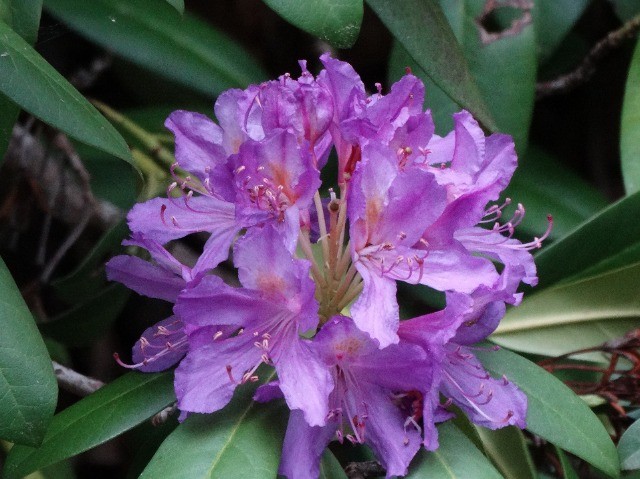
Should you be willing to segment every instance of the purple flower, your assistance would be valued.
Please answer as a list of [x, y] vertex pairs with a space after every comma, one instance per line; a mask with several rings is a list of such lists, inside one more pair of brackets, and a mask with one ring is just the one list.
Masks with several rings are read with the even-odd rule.
[[[155, 198], [133, 208], [128, 217], [134, 244], [147, 249], [153, 262], [121, 255], [108, 262], [108, 275], [142, 294], [174, 302], [174, 315], [144, 332], [133, 351], [135, 367], [150, 372], [179, 363], [174, 376], [178, 406], [183, 414], [215, 412], [227, 405], [237, 385], [257, 380], [256, 371], [262, 363], [274, 367], [279, 380], [259, 388], [255, 400], [284, 398], [291, 411], [279, 471], [291, 479], [319, 476], [319, 461], [326, 444], [335, 439], [370, 445], [390, 476], [403, 475], [421, 444], [430, 451], [438, 447], [436, 424], [453, 416], [446, 406], [456, 404], [473, 422], [486, 427], [525, 426], [527, 397], [506, 379], [491, 378], [473, 354], [473, 346], [495, 330], [507, 307], [521, 302], [520, 282], [535, 285], [538, 277], [530, 250], [538, 247], [550, 231], [526, 244], [512, 237], [525, 212], [521, 204], [506, 222], [501, 216], [509, 200], [496, 205], [517, 164], [512, 138], [497, 133], [487, 137], [468, 111], [454, 115], [455, 130], [444, 137], [436, 136], [430, 112], [423, 112], [424, 85], [409, 73], [384, 94], [380, 85], [370, 97], [354, 68], [325, 54], [320, 58], [325, 67], [315, 79], [301, 62], [302, 74], [223, 93], [214, 105], [218, 124], [199, 114], [177, 110], [165, 122], [175, 136], [177, 164], [171, 170], [176, 179], [165, 198]], [[445, 309], [400, 322], [396, 281], [423, 285], [446, 293]], [[191, 269], [179, 263], [162, 245], [197, 231], [208, 235], [202, 253]], [[335, 147], [339, 180], [321, 195], [321, 173]], [[240, 286], [214, 275], [211, 270], [228, 258], [230, 249]]]
[[313, 350], [323, 360], [333, 379], [335, 386], [329, 397], [329, 414], [325, 426], [312, 426], [296, 411], [292, 411], [286, 433], [279, 472], [290, 479], [318, 477], [320, 456], [327, 444], [334, 439], [341, 441], [345, 438], [354, 443], [366, 443], [374, 450], [387, 472], [387, 477], [406, 474], [409, 463], [420, 447], [420, 427], [417, 422], [421, 419], [422, 409], [416, 407], [416, 401], [421, 407], [421, 397], [430, 390], [430, 369], [426, 353], [421, 348], [407, 344], [393, 345], [381, 350], [378, 343], [356, 327], [351, 319], [343, 316], [336, 316], [324, 325], [313, 340]]
[[[267, 228], [266, 232], [253, 231], [236, 243], [234, 250], [234, 259], [243, 288], [230, 287], [217, 277], [207, 275], [197, 287], [184, 292], [178, 299], [175, 310], [184, 322], [189, 342], [189, 352], [176, 371], [176, 391], [179, 409], [190, 412], [213, 412], [225, 406], [237, 385], [253, 379], [255, 370], [263, 362], [274, 365], [279, 376], [280, 386], [291, 409], [301, 409], [310, 425], [323, 425], [328, 412], [327, 397], [334, 384], [318, 358], [312, 353], [308, 340], [301, 339], [300, 334], [316, 328], [318, 324], [318, 305], [314, 297], [315, 290], [313, 281], [309, 277], [309, 262], [292, 258], [275, 230]], [[234, 332], [228, 335], [218, 327], [226, 326]]]

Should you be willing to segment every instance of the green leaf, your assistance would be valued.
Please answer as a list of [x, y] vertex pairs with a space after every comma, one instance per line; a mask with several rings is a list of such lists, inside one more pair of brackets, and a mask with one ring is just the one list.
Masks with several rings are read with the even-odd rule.
[[623, 434], [618, 444], [618, 452], [621, 464], [621, 468], [625, 470], [633, 470], [640, 469], [640, 421], [636, 420]]
[[538, 57], [542, 63], [549, 59], [583, 13], [592, 0], [536, 0], [532, 11], [536, 36], [536, 41], [538, 48]]
[[[640, 283], [640, 263], [606, 273], [568, 283], [556, 285], [525, 299], [519, 307], [510, 309], [490, 339], [503, 346], [520, 351], [550, 356], [556, 356], [580, 349], [596, 346], [613, 338], [623, 336], [627, 331], [638, 327], [640, 315], [640, 295], [637, 288]], [[609, 362], [599, 353], [591, 353], [588, 359]], [[586, 359], [584, 354], [579, 358]]]
[[517, 354], [502, 349], [497, 351], [491, 350], [481, 350], [474, 352], [489, 373], [497, 377], [504, 375], [524, 392], [528, 397], [527, 430], [570, 452], [583, 459], [612, 477], [619, 477], [619, 463], [615, 447], [602, 423], [583, 401], [558, 379], [543, 369]]
[[[552, 214], [554, 223], [550, 238], [554, 240], [564, 237], [574, 228], [607, 206], [608, 202], [601, 193], [556, 159], [535, 147], [530, 145], [525, 156], [520, 160], [519, 165], [509, 185], [502, 196], [512, 198], [514, 204], [504, 212], [503, 218], [509, 218], [515, 208], [516, 203], [522, 203], [526, 210], [526, 216], [517, 229], [521, 236], [540, 236], [547, 226], [546, 218], [548, 214]], [[553, 170], [553, 175], [548, 174]]]
[[533, 461], [529, 452], [525, 438], [521, 430], [513, 426], [506, 427], [496, 430], [492, 430], [477, 426], [475, 427], [482, 441], [484, 449], [505, 478], [506, 479], [536, 479], [537, 477]]
[[173, 479], [193, 479], [239, 477], [246, 479], [259, 479], [276, 476], [278, 467], [286, 423], [286, 409], [282, 403], [257, 404], [251, 399], [258, 383], [240, 387], [228, 405], [217, 413], [204, 415], [194, 414], [188, 417], [163, 443], [140, 477], [142, 479], [165, 477]]
[[132, 291], [117, 283], [112, 283], [95, 295], [64, 312], [39, 325], [41, 331], [45, 335], [63, 343], [68, 346], [82, 347], [90, 345], [102, 337], [122, 311]]
[[363, 0], [307, 0], [303, 2], [296, 0], [263, 0], [268, 6], [289, 22], [307, 32], [320, 38], [337, 48], [350, 48], [357, 41], [363, 14]]
[[173, 373], [149, 374], [131, 372], [106, 385], [94, 393], [59, 413], [54, 418], [40, 447], [14, 446], [8, 456], [4, 468], [5, 479], [18, 479], [33, 471], [73, 456], [105, 442], [123, 433], [151, 417], [175, 400], [173, 389]]
[[68, 134], [79, 141], [90, 145], [128, 161], [131, 161], [129, 149], [122, 138], [106, 119], [99, 114], [96, 109], [30, 46], [4, 23], [0, 22], [0, 91], [23, 108], [44, 121]]
[[632, 194], [640, 190], [640, 40], [636, 46], [631, 63], [627, 79], [622, 111], [620, 139], [621, 165], [625, 188], [627, 194]]
[[415, 61], [437, 85], [459, 105], [471, 111], [477, 119], [492, 131], [496, 131], [497, 127], [483, 99], [477, 84], [474, 80], [464, 55], [441, 9], [436, 0], [396, 0], [392, 2], [385, 0], [367, 0], [368, 4]]
[[438, 427], [440, 447], [435, 451], [431, 452], [421, 449], [416, 456], [409, 468], [409, 474], [405, 477], [409, 479], [420, 479], [424, 478], [435, 479], [465, 479], [469, 478], [480, 479], [498, 479], [502, 477], [490, 462], [456, 426], [449, 422]]
[[21, 36], [25, 41], [32, 46], [37, 40], [43, 0], [8, 0], [9, 9], [11, 10], [12, 21], [11, 26], [15, 32]]
[[340, 463], [330, 450], [327, 448], [324, 452], [321, 460], [320, 467], [320, 474], [319, 479], [347, 479], [347, 476], [342, 467]]
[[184, 14], [185, 7], [184, 2], [184, 0], [166, 0], [171, 6], [177, 10], [180, 14]]
[[169, 4], [152, 0], [94, 0], [89, 3], [72, 0], [45, 0], [45, 7], [55, 16], [86, 37], [124, 57], [161, 75], [212, 96], [232, 87], [241, 87], [264, 80], [268, 76], [243, 48], [204, 22], [186, 13], [183, 17], [177, 16]]
[[[4, 22], [8, 25], [26, 41], [32, 45], [36, 42], [42, 5], [42, 0], [0, 0], [0, 21]], [[11, 137], [13, 126], [17, 120], [20, 109], [17, 105], [4, 95], [0, 94], [0, 127], [0, 163], [1, 165], [6, 152]]]
[[[481, 42], [478, 31], [477, 18], [482, 12], [485, 0], [443, 0], [439, 3], [456, 36], [473, 77], [498, 129], [513, 136], [519, 152], [524, 152], [528, 141], [528, 132], [533, 111], [536, 71], [535, 41], [533, 27], [529, 24], [517, 35], [504, 37], [485, 45]], [[446, 130], [437, 129], [442, 135], [454, 127], [450, 116], [460, 109], [460, 103], [453, 100], [431, 81], [426, 81], [426, 107], [431, 109], [437, 126], [446, 126]], [[392, 52], [390, 70], [392, 78], [397, 79], [403, 74], [406, 66], [410, 66], [414, 74], [426, 80], [429, 80], [428, 72], [417, 64], [401, 46], [395, 46]], [[509, 62], [502, 61], [508, 57]]]
[[640, 261], [640, 223], [637, 219], [640, 212], [640, 193], [636, 193], [614, 203], [577, 227], [561, 240], [543, 248], [536, 256], [536, 265], [540, 281], [538, 287], [542, 286], [546, 287], [563, 279], [585, 274], [588, 269], [591, 276], [597, 271], [602, 272], [635, 262]]
[[21, 444], [37, 445], [41, 442], [56, 407], [57, 395], [57, 384], [47, 350], [28, 309], [4, 262], [0, 259], [0, 318], [2, 318], [2, 331], [0, 335], [0, 437], [9, 441]]
[[565, 452], [560, 448], [556, 447], [556, 452], [560, 460], [561, 465], [563, 470], [563, 475], [564, 479], [579, 479], [578, 475], [573, 468]]

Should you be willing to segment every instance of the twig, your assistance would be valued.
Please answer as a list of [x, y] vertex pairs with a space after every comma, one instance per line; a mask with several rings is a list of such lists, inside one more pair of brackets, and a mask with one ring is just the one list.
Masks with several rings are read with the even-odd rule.
[[619, 29], [609, 33], [604, 39], [600, 40], [586, 56], [577, 68], [571, 72], [549, 81], [541, 82], [536, 85], [536, 98], [540, 99], [551, 95], [569, 91], [581, 84], [586, 82], [592, 77], [596, 70], [597, 63], [613, 50], [621, 45], [624, 41], [632, 38], [637, 34], [640, 29], [640, 14], [627, 22]]
[[172, 414], [174, 414], [177, 409], [177, 403], [174, 404], [165, 408], [152, 417], [151, 420], [152, 425], [157, 427], [165, 423]]
[[54, 370], [58, 383], [62, 389], [82, 397], [88, 396], [99, 389], [104, 386], [103, 382], [93, 378], [85, 376], [73, 370], [54, 361], [52, 361]]
[[384, 476], [386, 473], [385, 469], [376, 461], [367, 461], [365, 462], [353, 462], [348, 464], [345, 469], [345, 473], [349, 479], [366, 479]]

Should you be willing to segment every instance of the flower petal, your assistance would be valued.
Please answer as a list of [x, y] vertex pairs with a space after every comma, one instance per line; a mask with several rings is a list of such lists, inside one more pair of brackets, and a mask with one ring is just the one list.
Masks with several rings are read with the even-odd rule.
[[140, 294], [146, 296], [174, 302], [181, 290], [185, 288], [186, 284], [184, 280], [172, 272], [136, 257], [125, 255], [120, 255], [111, 259], [106, 265], [107, 278], [111, 281], [117, 281]]

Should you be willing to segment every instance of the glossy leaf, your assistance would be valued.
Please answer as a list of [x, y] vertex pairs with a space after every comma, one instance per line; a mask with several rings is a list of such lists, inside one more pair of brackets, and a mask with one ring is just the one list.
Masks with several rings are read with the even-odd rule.
[[328, 448], [324, 452], [321, 460], [320, 467], [320, 474], [319, 479], [347, 479], [347, 476], [338, 460]]
[[554, 240], [564, 237], [574, 228], [607, 206], [608, 202], [599, 191], [585, 181], [574, 171], [562, 165], [562, 163], [534, 146], [530, 146], [525, 156], [520, 159], [518, 167], [503, 196], [513, 199], [513, 205], [505, 211], [503, 218], [509, 218], [517, 203], [522, 203], [526, 210], [526, 216], [517, 230], [521, 236], [540, 236], [547, 226], [546, 216], [552, 214], [554, 223], [550, 238]]
[[175, 8], [180, 14], [183, 14], [185, 9], [184, 2], [184, 0], [166, 0], [169, 4]]
[[615, 447], [602, 423], [583, 401], [558, 379], [538, 366], [517, 354], [503, 349], [497, 351], [489, 350], [474, 352], [486, 369], [495, 377], [505, 376], [519, 387], [528, 396], [527, 429], [535, 434], [583, 459], [612, 477], [619, 476], [619, 463]]
[[[525, 299], [519, 307], [509, 309], [506, 315], [491, 338], [494, 342], [515, 350], [550, 356], [560, 355], [576, 350], [596, 346], [610, 339], [622, 336], [640, 323], [640, 297], [637, 292], [640, 282], [640, 262], [627, 267], [573, 282], [556, 285]], [[607, 360], [599, 354], [589, 355], [590, 359]]]
[[[30, 44], [33, 45], [37, 38], [39, 24], [42, 5], [42, 0], [1, 0], [0, 4], [4, 9], [0, 8], [0, 21], [4, 22]], [[11, 137], [13, 126], [17, 120], [20, 109], [16, 104], [3, 94], [0, 94], [0, 127], [0, 163], [1, 165], [6, 152]]]
[[[527, 25], [518, 35], [506, 36], [487, 44], [483, 44], [480, 39], [477, 18], [482, 12], [485, 2], [481, 0], [442, 0], [440, 5], [461, 47], [472, 75], [499, 131], [513, 135], [519, 153], [525, 151], [528, 139], [528, 132], [533, 109], [536, 71], [536, 56], [534, 32], [532, 25]], [[452, 129], [451, 114], [461, 109], [461, 104], [448, 97], [442, 90], [431, 81], [426, 81], [426, 107], [432, 109], [438, 133], [443, 134]], [[409, 66], [416, 75], [426, 80], [429, 78], [427, 71], [419, 66], [402, 47], [394, 46], [390, 64], [390, 78], [397, 79], [404, 73], [405, 67]]]
[[640, 421], [636, 420], [623, 434], [618, 444], [618, 452], [621, 464], [621, 468], [625, 470], [633, 470], [640, 469]]
[[409, 474], [405, 477], [415, 479], [421, 478], [438, 479], [464, 479], [473, 477], [475, 479], [498, 479], [502, 477], [492, 464], [456, 426], [449, 422], [438, 427], [440, 447], [435, 451], [431, 452], [421, 449], [416, 456], [409, 468]]
[[12, 21], [11, 25], [12, 29], [28, 43], [32, 45], [37, 41], [43, 0], [6, 0], [8, 4], [11, 14]]
[[566, 453], [561, 449], [556, 447], [556, 452], [560, 461], [563, 471], [563, 475], [564, 479], [579, 479], [578, 475], [573, 468]]
[[257, 385], [246, 385], [241, 387], [227, 406], [222, 410], [214, 414], [192, 414], [165, 440], [140, 477], [142, 479], [165, 477], [173, 479], [209, 479], [229, 477], [241, 477], [245, 479], [259, 479], [276, 476], [286, 424], [286, 407], [279, 402], [264, 404], [256, 403], [251, 399]]
[[548, 60], [569, 32], [588, 6], [591, 0], [536, 0], [532, 11], [536, 36], [536, 42], [538, 49], [538, 56], [541, 62]]
[[24, 109], [81, 142], [90, 145], [121, 158], [130, 161], [129, 149], [122, 138], [106, 119], [99, 114], [96, 109], [30, 46], [4, 23], [0, 22], [0, 91]]
[[367, 0], [368, 4], [415, 61], [438, 86], [460, 106], [472, 112], [477, 119], [489, 129], [495, 131], [497, 127], [493, 118], [470, 71], [469, 66], [448, 22], [436, 0], [397, 0], [390, 2], [383, 0]]
[[536, 264], [540, 281], [538, 287], [546, 287], [563, 279], [578, 275], [583, 275], [589, 269], [589, 275], [617, 268], [623, 265], [640, 261], [640, 222], [636, 220], [640, 213], [640, 193], [636, 193], [620, 200], [606, 208], [571, 231], [566, 237], [543, 248], [536, 256]]
[[522, 154], [526, 149], [534, 102], [536, 71], [536, 49], [534, 28], [527, 13], [518, 11], [524, 26], [516, 35], [504, 35], [493, 41], [482, 42], [477, 18], [481, 16], [486, 3], [484, 0], [441, 0], [440, 5], [450, 24], [469, 64], [471, 73], [477, 84], [499, 131], [513, 136], [518, 152]]
[[363, 0], [307, 0], [303, 2], [296, 0], [263, 0], [267, 5], [292, 24], [311, 34], [316, 36], [337, 48], [350, 48], [358, 38], [363, 12]]
[[505, 479], [537, 479], [535, 468], [524, 436], [521, 430], [514, 426], [511, 426], [496, 430], [491, 430], [483, 427], [475, 426], [482, 442], [484, 449], [502, 474]]
[[241, 87], [264, 80], [267, 76], [246, 51], [234, 42], [207, 24], [188, 14], [180, 18], [169, 4], [152, 0], [94, 0], [90, 3], [79, 4], [76, 0], [45, 0], [45, 6], [55, 16], [86, 37], [128, 59], [161, 75], [211, 96], [233, 87]]
[[625, 188], [627, 194], [632, 194], [640, 190], [640, 42], [638, 42], [635, 49], [629, 70], [626, 86], [622, 111], [620, 141], [621, 165]]
[[43, 438], [55, 409], [57, 398], [57, 384], [47, 350], [33, 319], [15, 283], [4, 262], [0, 258], [0, 316], [2, 324], [2, 330], [0, 334], [0, 438], [20, 444], [37, 445]]
[[131, 372], [106, 385], [96, 392], [57, 414], [54, 418], [40, 447], [15, 446], [8, 455], [4, 468], [5, 479], [18, 479], [35, 470], [76, 455], [111, 439], [148, 419], [175, 400], [173, 389], [173, 373], [147, 374]]

